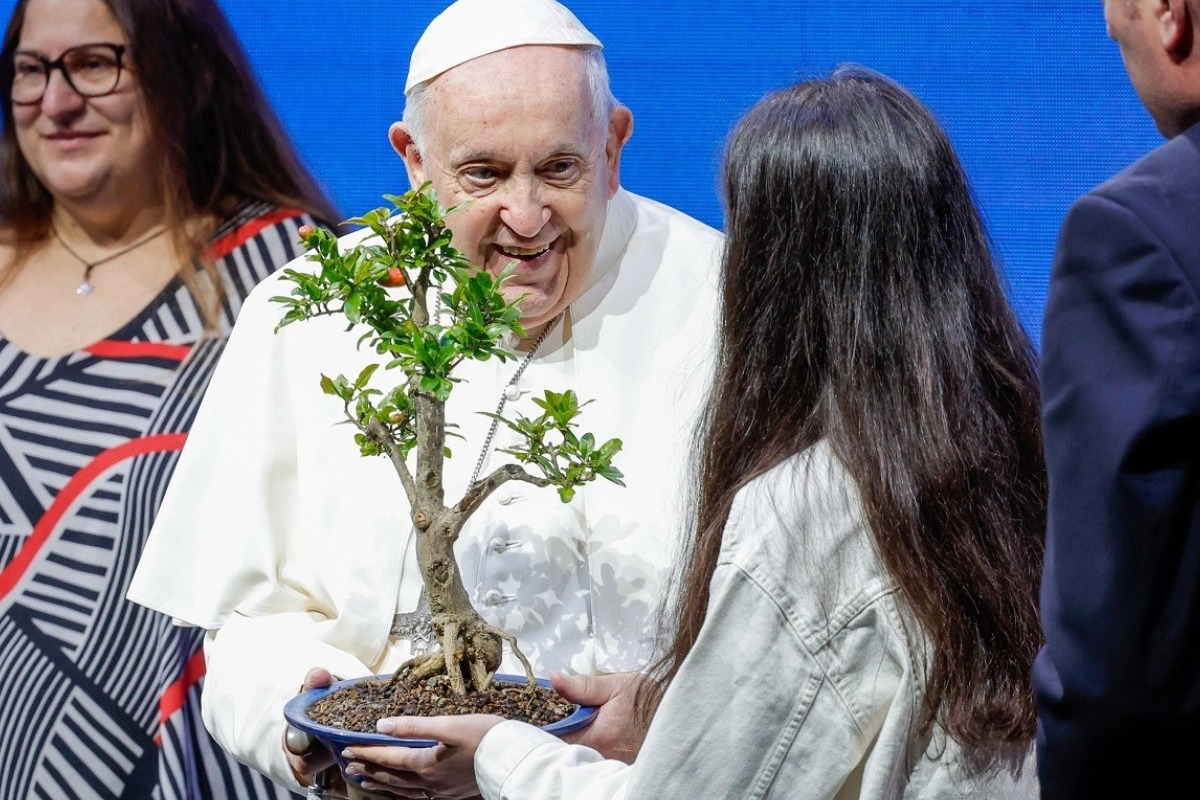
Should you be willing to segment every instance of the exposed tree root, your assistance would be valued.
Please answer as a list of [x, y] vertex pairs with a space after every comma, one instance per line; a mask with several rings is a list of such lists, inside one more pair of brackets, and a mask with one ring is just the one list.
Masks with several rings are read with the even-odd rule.
[[453, 690], [461, 696], [471, 691], [485, 691], [490, 687], [492, 678], [502, 659], [502, 641], [508, 643], [524, 669], [530, 693], [535, 689], [536, 681], [530, 663], [519, 647], [515, 636], [488, 624], [478, 616], [466, 620], [448, 615], [434, 616], [433, 625], [435, 631], [441, 630], [441, 648], [432, 652], [416, 656], [400, 665], [390, 680], [394, 683], [405, 677], [418, 681], [444, 673], [449, 679]]

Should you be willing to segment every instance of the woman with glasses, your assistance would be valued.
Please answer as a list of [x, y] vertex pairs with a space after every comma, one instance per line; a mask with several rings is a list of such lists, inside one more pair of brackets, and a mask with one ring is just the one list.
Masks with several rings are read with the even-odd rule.
[[192, 417], [243, 298], [256, 282], [298, 254], [298, 226], [336, 220], [336, 213], [296, 157], [233, 34], [214, 0], [20, 0], [12, 13], [0, 54], [0, 502], [0, 798], [284, 797], [284, 793], [224, 755], [206, 735], [199, 717], [200, 633], [124, 600], [127, 584]]

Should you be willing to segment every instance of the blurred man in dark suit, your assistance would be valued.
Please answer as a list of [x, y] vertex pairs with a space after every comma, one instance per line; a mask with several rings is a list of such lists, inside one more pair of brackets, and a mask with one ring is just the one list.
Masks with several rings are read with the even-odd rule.
[[1043, 798], [1156, 797], [1160, 788], [1183, 786], [1185, 795], [1195, 795], [1200, 764], [1200, 123], [1200, 0], [1104, 0], [1108, 32], [1119, 45], [1129, 77], [1167, 142], [1075, 203], [1064, 222], [1054, 264], [1044, 327], [1042, 379], [1045, 441], [1050, 483], [1048, 544], [1041, 601], [1046, 643], [1035, 665], [1034, 677], [1039, 709], [1039, 766]]

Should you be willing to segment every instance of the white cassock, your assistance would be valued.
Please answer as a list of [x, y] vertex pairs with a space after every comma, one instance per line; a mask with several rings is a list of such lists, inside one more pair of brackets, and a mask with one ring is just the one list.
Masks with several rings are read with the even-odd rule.
[[[375, 354], [355, 347], [360, 332], [347, 332], [344, 318], [326, 317], [273, 332], [283, 308], [268, 299], [291, 290], [276, 277], [264, 281], [247, 300], [176, 468], [128, 596], [181, 622], [207, 629], [204, 719], [217, 741], [241, 760], [296, 788], [281, 747], [284, 703], [297, 692], [307, 669], [319, 665], [344, 678], [391, 670], [411, 654], [408, 641], [390, 636], [394, 615], [416, 608], [421, 586], [406, 496], [387, 459], [360, 457], [338, 400], [320, 392], [319, 374], [356, 376]], [[591, 284], [542, 343], [506, 402], [505, 416], [540, 414], [530, 399], [547, 390], [573, 389], [587, 405], [577, 430], [625, 442], [614, 463], [625, 473], [626, 489], [598, 479], [564, 505], [553, 489], [507, 482], [469, 520], [456, 547], [466, 587], [486, 620], [516, 635], [538, 675], [558, 670], [592, 673], [634, 670], [646, 665], [659, 619], [660, 591], [671, 570], [683, 527], [692, 434], [708, 385], [717, 319], [719, 233], [675, 210], [620, 190], [611, 202]], [[518, 363], [464, 363], [446, 414], [466, 440], [449, 439], [453, 454], [446, 467], [446, 502], [460, 498], [480, 454], [493, 412]], [[512, 459], [498, 451], [517, 442], [501, 424], [481, 475]], [[521, 672], [509, 653], [502, 669]], [[397, 375], [380, 370], [374, 384]]]

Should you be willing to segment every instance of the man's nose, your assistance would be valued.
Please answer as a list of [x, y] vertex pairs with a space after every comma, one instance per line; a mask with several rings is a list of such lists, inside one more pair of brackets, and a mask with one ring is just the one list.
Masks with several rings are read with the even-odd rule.
[[503, 223], [516, 235], [523, 238], [533, 238], [544, 228], [551, 218], [551, 209], [544, 203], [540, 182], [536, 181], [515, 181], [512, 186], [508, 187], [501, 207], [500, 216]]

